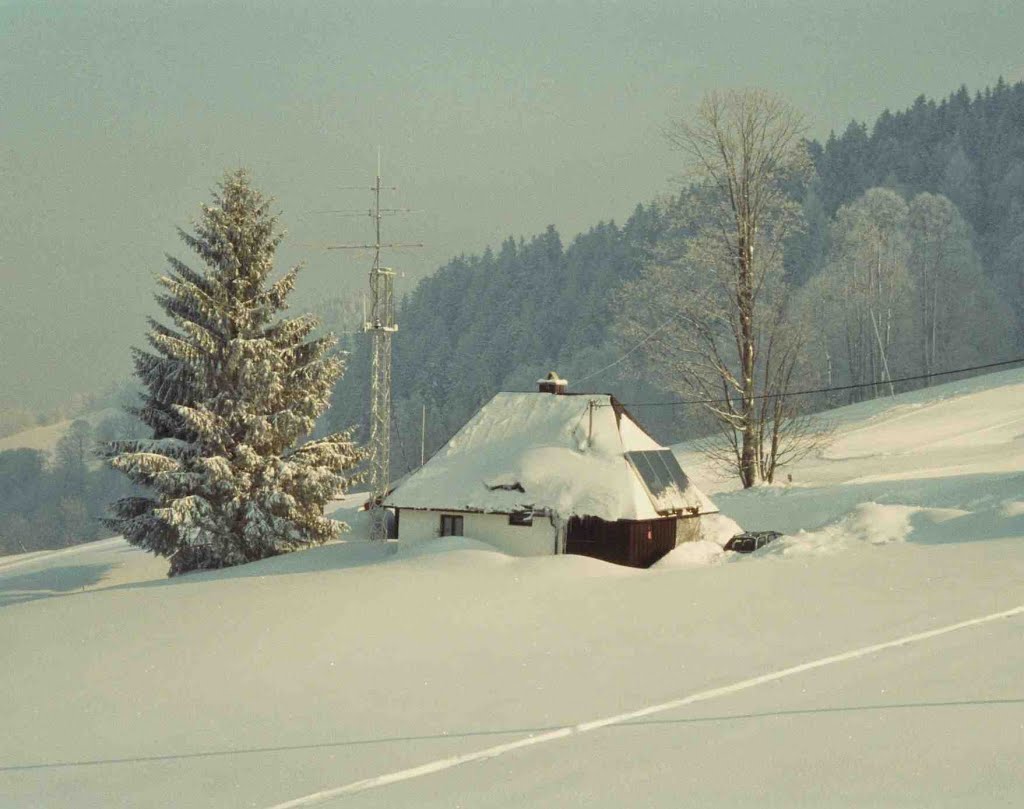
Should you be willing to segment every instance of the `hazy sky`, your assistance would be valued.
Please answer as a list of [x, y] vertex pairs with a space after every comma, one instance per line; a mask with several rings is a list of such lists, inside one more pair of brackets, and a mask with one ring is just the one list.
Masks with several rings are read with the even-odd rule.
[[756, 85], [778, 90], [808, 114], [818, 138], [856, 118], [872, 120], [884, 108], [903, 108], [920, 93], [942, 97], [964, 82], [972, 91], [1003, 77], [1024, 79], [1024, 3], [1019, 0], [779, 0], [708, 2], [391, 3], [339, 0], [319, 2], [14, 2], [0, 0], [0, 404], [55, 405], [75, 391], [95, 391], [129, 371], [129, 345], [141, 343], [165, 251], [189, 260], [173, 229], [190, 223], [224, 168], [251, 166], [259, 186], [276, 197], [289, 236], [280, 253], [283, 263], [307, 262], [295, 299], [298, 305], [363, 286], [367, 257], [325, 251], [317, 245], [367, 238], [369, 220], [325, 216], [316, 210], [365, 207], [370, 197], [342, 186], [370, 183], [378, 144], [383, 148], [385, 181], [401, 186], [392, 203], [424, 211], [386, 224], [395, 239], [428, 242], [428, 249], [389, 256], [389, 263], [407, 272], [406, 287], [451, 256], [556, 225], [565, 240], [602, 219], [623, 220], [636, 204], [665, 191], [677, 166], [658, 133], [669, 115], [687, 111], [706, 88]]

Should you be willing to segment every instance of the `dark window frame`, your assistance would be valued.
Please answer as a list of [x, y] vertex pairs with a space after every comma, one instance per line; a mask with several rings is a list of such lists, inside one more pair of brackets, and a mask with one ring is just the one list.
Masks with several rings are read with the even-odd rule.
[[464, 520], [463, 515], [441, 514], [440, 521], [439, 536], [443, 537], [448, 536], [464, 536]]
[[510, 512], [508, 516], [508, 523], [510, 526], [525, 527], [531, 527], [533, 524], [534, 512], [531, 510]]

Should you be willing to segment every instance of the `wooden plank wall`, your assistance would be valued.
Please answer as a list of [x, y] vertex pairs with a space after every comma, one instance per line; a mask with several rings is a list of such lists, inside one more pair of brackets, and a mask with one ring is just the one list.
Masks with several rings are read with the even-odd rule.
[[593, 517], [573, 517], [569, 522], [565, 552], [589, 556], [622, 565], [644, 568], [648, 567], [674, 548], [676, 544], [676, 521], [674, 517], [648, 521], [623, 521], [609, 522]]

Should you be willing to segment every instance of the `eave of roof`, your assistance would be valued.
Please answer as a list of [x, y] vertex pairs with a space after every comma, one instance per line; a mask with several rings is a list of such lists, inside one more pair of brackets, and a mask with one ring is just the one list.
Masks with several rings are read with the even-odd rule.
[[[397, 508], [504, 513], [532, 508], [562, 516], [594, 516], [611, 521], [622, 519], [652, 519], [697, 508], [701, 514], [715, 511], [713, 504], [694, 487], [659, 507], [624, 455], [624, 451], [663, 449], [609, 394], [499, 393], [469, 420], [457, 434], [422, 467], [408, 476], [384, 502]], [[488, 488], [487, 482], [505, 481], [507, 488]], [[519, 484], [523, 491], [516, 491], [511, 484]]]

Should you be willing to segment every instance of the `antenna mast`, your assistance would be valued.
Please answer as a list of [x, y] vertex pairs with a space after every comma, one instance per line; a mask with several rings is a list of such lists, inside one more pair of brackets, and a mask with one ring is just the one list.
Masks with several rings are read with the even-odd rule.
[[382, 218], [386, 214], [408, 212], [404, 209], [381, 208], [381, 192], [398, 188], [382, 186], [380, 152], [378, 148], [377, 171], [374, 184], [370, 189], [374, 196], [374, 207], [362, 215], [368, 215], [374, 220], [375, 240], [372, 244], [329, 245], [326, 249], [373, 249], [374, 258], [369, 274], [370, 299], [369, 316], [366, 317], [365, 306], [363, 331], [371, 336], [371, 397], [369, 450], [370, 494], [370, 539], [380, 541], [387, 540], [386, 511], [382, 504], [387, 494], [390, 473], [391, 439], [390, 433], [392, 402], [392, 335], [399, 329], [395, 320], [394, 285], [395, 270], [381, 265], [381, 249], [391, 247], [421, 247], [421, 243], [409, 244], [383, 243], [381, 237]]
[[382, 504], [388, 490], [391, 445], [390, 436], [392, 392], [392, 354], [391, 335], [398, 329], [395, 319], [393, 287], [394, 270], [381, 266], [381, 227], [382, 217], [380, 204], [381, 184], [380, 153], [378, 149], [378, 164], [374, 187], [374, 203], [373, 216], [375, 227], [374, 259], [369, 275], [371, 298], [370, 317], [364, 324], [364, 330], [370, 334], [372, 343], [370, 437], [369, 445], [370, 455], [371, 512], [370, 517], [370, 539], [376, 541], [387, 540], [386, 512]]

